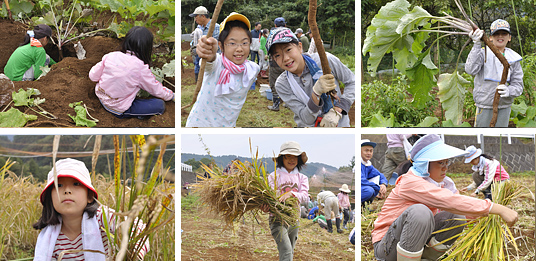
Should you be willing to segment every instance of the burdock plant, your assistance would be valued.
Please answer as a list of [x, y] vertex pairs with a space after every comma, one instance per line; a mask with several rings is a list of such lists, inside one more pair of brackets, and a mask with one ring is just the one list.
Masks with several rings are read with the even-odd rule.
[[[454, 244], [445, 260], [511, 260], [507, 252], [508, 244], [512, 244], [517, 252], [518, 248], [514, 238], [506, 222], [498, 215], [490, 215], [469, 221], [466, 227]], [[521, 187], [518, 183], [508, 181], [504, 182], [497, 182], [492, 184], [492, 197], [495, 203], [503, 205], [507, 205], [521, 193]], [[453, 228], [448, 228], [434, 233], [439, 233]]]
[[269, 210], [276, 219], [287, 225], [295, 225], [299, 217], [297, 198], [291, 197], [283, 203], [279, 202], [279, 196], [276, 189], [277, 183], [271, 188], [268, 181], [268, 175], [263, 164], [259, 164], [258, 155], [252, 158], [251, 163], [247, 162], [244, 163], [238, 160], [234, 161], [231, 170], [226, 173], [217, 166], [211, 168], [203, 164], [204, 170], [211, 176], [207, 178], [199, 176], [203, 181], [195, 185], [195, 189], [198, 193], [203, 204], [207, 206], [209, 211], [214, 213], [221, 217], [225, 225], [225, 229], [230, 228], [234, 231], [233, 221], [238, 220], [250, 211], [254, 216], [260, 213], [262, 205], [269, 205]]

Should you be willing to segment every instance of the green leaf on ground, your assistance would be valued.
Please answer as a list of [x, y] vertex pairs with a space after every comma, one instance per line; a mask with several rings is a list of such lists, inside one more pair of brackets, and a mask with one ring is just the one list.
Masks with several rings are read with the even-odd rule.
[[438, 84], [439, 90], [438, 95], [443, 108], [445, 111], [445, 116], [446, 120], [451, 120], [455, 125], [459, 125], [462, 123], [463, 115], [464, 102], [467, 90], [463, 86], [471, 83], [465, 79], [456, 71], [452, 74], [445, 73], [440, 75], [438, 79]]
[[79, 102], [71, 103], [68, 105], [75, 110], [76, 114], [74, 117], [69, 114], [68, 114], [71, 118], [76, 124], [76, 126], [83, 126], [92, 127], [96, 126], [96, 122], [87, 118], [87, 111], [85, 107], [81, 105], [82, 101]]
[[415, 127], [430, 127], [434, 124], [440, 120], [436, 117], [434, 117], [428, 116], [420, 123]]
[[390, 113], [390, 117], [388, 118], [384, 118], [381, 114], [381, 112], [379, 112], [375, 114], [374, 113], [373, 118], [372, 118], [368, 127], [394, 127], [394, 125], [395, 117], [393, 113]]
[[28, 121], [37, 119], [37, 116], [33, 115], [28, 115], [21, 112], [17, 109], [16, 108], [12, 108], [5, 112], [0, 112], [0, 127], [23, 127]]
[[30, 88], [26, 89], [28, 90], [23, 90], [22, 88], [18, 90], [20, 91], [14, 92], [12, 93], [12, 97], [14, 104], [14, 106], [32, 106], [34, 103], [34, 99], [29, 97], [33, 95], [39, 95], [41, 94], [39, 90], [38, 89]]

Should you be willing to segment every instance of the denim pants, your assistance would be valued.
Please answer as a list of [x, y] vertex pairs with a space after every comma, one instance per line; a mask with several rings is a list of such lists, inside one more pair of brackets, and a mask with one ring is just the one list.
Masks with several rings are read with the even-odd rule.
[[134, 118], [132, 117], [144, 118], [148, 116], [156, 115], [160, 115], [164, 113], [165, 109], [165, 102], [159, 98], [141, 99], [136, 98], [133, 102], [130, 108], [121, 114], [120, 114], [109, 109], [103, 105], [104, 108], [118, 118]]
[[271, 233], [276, 243], [279, 254], [279, 261], [292, 261], [293, 259], [294, 248], [296, 244], [297, 238], [298, 240], [299, 223], [292, 227], [285, 225], [278, 221], [274, 221], [270, 217], [270, 227]]

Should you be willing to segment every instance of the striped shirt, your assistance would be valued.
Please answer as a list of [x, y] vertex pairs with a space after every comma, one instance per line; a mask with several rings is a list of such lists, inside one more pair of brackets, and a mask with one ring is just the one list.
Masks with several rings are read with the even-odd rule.
[[[63, 232], [60, 232], [55, 245], [52, 260], [57, 260], [61, 252], [69, 250], [83, 250], [82, 239], [82, 234], [79, 234], [74, 240], [70, 240]], [[109, 256], [109, 243], [104, 227], [105, 228], [102, 209], [103, 210], [102, 206], [98, 208], [96, 213], [96, 217], [100, 227], [100, 232], [107, 259]], [[106, 215], [108, 222], [110, 233], [115, 233], [116, 223], [116, 219], [114, 210], [105, 207]], [[80, 261], [85, 260], [84, 256], [84, 252], [78, 252], [76, 253], [72, 253], [64, 254], [63, 260], [67, 260]], [[139, 254], [139, 257], [142, 261], [144, 256], [148, 251], [149, 249], [149, 243], [148, 238], [145, 242], [144, 246]], [[140, 222], [137, 227], [137, 233], [139, 233], [145, 228], [145, 224]]]

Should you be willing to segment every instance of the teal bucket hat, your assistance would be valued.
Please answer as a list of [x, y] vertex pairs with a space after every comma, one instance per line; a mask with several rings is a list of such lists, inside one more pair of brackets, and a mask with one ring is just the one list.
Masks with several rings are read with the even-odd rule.
[[445, 144], [443, 140], [439, 136], [435, 134], [428, 134], [418, 140], [410, 151], [410, 160], [413, 165], [411, 168], [412, 172], [418, 176], [424, 177], [428, 177], [430, 175], [428, 171], [429, 162], [437, 161], [460, 156], [465, 155], [465, 151], [449, 145]]

